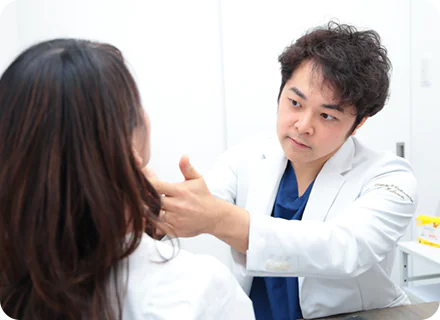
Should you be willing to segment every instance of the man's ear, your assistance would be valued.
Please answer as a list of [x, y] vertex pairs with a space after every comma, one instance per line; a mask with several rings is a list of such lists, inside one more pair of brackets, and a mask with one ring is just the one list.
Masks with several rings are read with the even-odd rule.
[[369, 117], [367, 116], [363, 118], [360, 123], [356, 126], [355, 130], [351, 133], [351, 136], [354, 136], [359, 128], [361, 128], [366, 121]]

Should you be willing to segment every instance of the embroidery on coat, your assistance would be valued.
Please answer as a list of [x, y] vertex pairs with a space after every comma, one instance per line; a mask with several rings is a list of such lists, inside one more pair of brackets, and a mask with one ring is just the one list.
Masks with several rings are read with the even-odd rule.
[[375, 187], [378, 187], [379, 189], [383, 189], [397, 195], [398, 196], [403, 199], [403, 200], [408, 199], [413, 203], [414, 203], [413, 199], [410, 196], [397, 186], [392, 184], [393, 185], [385, 184], [375, 184]]

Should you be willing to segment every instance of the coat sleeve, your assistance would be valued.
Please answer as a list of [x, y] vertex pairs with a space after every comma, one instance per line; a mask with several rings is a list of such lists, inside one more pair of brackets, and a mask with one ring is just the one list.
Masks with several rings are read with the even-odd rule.
[[[238, 188], [244, 188], [240, 184], [240, 180], [238, 176], [239, 172], [241, 178], [246, 170], [243, 170], [243, 164], [244, 162], [246, 167], [246, 161], [257, 148], [251, 143], [243, 143], [231, 148], [219, 157], [209, 172], [204, 178], [211, 193], [218, 198], [237, 205]], [[231, 248], [231, 253], [230, 260], [227, 261], [227, 264], [241, 285], [243, 286], [242, 282], [246, 274], [246, 255]], [[240, 179], [245, 181], [247, 179]]]
[[416, 209], [417, 195], [417, 185], [411, 166], [404, 160], [390, 160], [380, 164], [367, 182], [363, 186], [357, 199], [334, 219], [327, 221], [288, 221], [272, 217], [251, 215], [250, 225], [249, 248], [247, 252], [246, 267], [248, 275], [259, 276], [291, 276], [333, 278], [355, 277], [365, 272], [375, 264], [381, 262], [395, 247], [397, 242], [403, 235]]
[[243, 182], [247, 181], [248, 169], [249, 164], [256, 159], [260, 159], [262, 154], [259, 143], [264, 144], [266, 143], [273, 144], [273, 139], [262, 134], [244, 140], [244, 141], [230, 148], [218, 158], [209, 172], [204, 177], [204, 178], [211, 193], [218, 198], [237, 205], [237, 199], [239, 190], [247, 189], [247, 184], [241, 186], [239, 181]]
[[218, 158], [209, 172], [204, 177], [206, 183], [211, 193], [216, 197], [231, 203], [236, 204], [237, 190], [237, 169], [239, 165], [239, 160], [240, 156], [239, 152], [240, 146], [235, 146], [227, 151]]

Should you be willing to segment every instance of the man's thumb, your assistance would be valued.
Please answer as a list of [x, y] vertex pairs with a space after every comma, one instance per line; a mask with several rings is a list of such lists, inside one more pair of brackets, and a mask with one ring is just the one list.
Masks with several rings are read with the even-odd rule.
[[200, 178], [201, 176], [194, 168], [191, 164], [187, 155], [183, 155], [180, 160], [179, 162], [179, 166], [182, 173], [185, 178], [185, 180], [189, 180], [196, 179]]
[[155, 172], [149, 167], [147, 166], [143, 168], [142, 171], [145, 177], [149, 180], [151, 180], [158, 179], [158, 178]]

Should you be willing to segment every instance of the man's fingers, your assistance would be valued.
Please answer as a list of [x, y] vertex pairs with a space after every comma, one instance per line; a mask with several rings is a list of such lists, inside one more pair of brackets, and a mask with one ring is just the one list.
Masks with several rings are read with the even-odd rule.
[[174, 236], [177, 236], [177, 230], [174, 229], [173, 222], [173, 218], [175, 215], [175, 213], [171, 211], [166, 210], [164, 206], [163, 206], [161, 210], [161, 212], [158, 217], [159, 221], [157, 224], [156, 232], [158, 236], [163, 236], [167, 234]]
[[158, 179], [157, 175], [156, 174], [151, 168], [147, 166], [142, 169], [142, 171], [146, 178], [150, 180], [151, 178], [151, 180]]
[[162, 181], [157, 179], [148, 179], [148, 180], [157, 192], [157, 193], [166, 195], [167, 196], [175, 196], [179, 194], [177, 185], [176, 184], [165, 182]]
[[185, 180], [189, 180], [196, 179], [200, 178], [201, 176], [195, 169], [192, 165], [189, 160], [189, 158], [187, 155], [183, 155], [180, 160], [179, 162], [179, 166], [182, 173], [185, 179]]

